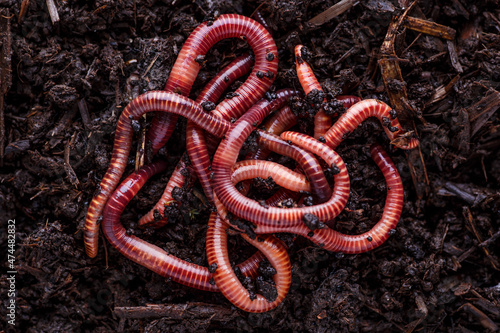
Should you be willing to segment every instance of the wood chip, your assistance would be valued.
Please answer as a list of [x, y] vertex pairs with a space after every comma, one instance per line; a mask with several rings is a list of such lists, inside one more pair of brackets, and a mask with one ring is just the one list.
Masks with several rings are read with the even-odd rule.
[[352, 7], [357, 3], [357, 0], [342, 0], [336, 4], [316, 16], [307, 22], [316, 25], [321, 25], [340, 15]]
[[447, 44], [450, 57], [452, 65], [457, 72], [459, 73], [463, 73], [463, 69], [459, 61], [454, 41], [447, 41]]
[[460, 75], [456, 75], [446, 86], [442, 85], [436, 88], [433, 95], [432, 95], [430, 99], [426, 104], [425, 108], [432, 104], [442, 100], [443, 99], [450, 93], [453, 87], [458, 81], [460, 77]]
[[489, 119], [500, 107], [500, 92], [499, 92], [491, 88], [488, 91], [486, 96], [476, 103], [467, 109], [467, 110], [471, 124], [471, 136], [474, 136], [486, 123]]
[[449, 40], [453, 40], [456, 35], [456, 30], [443, 25], [438, 24], [434, 22], [414, 17], [407, 16], [404, 21], [404, 26], [409, 29], [429, 35]]

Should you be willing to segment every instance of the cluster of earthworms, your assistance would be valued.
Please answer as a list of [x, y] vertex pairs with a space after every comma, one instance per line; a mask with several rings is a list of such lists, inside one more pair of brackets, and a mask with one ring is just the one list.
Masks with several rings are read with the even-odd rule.
[[[346, 136], [368, 117], [378, 118], [391, 142], [398, 148], [411, 149], [418, 145], [418, 139], [402, 129], [393, 110], [379, 100], [362, 100], [353, 96], [336, 97], [348, 109], [333, 124], [331, 114], [320, 106], [314, 117], [314, 137], [290, 130], [299, 121], [287, 105], [289, 98], [303, 94], [289, 88], [268, 93], [278, 71], [278, 52], [275, 42], [267, 30], [251, 18], [229, 14], [199, 25], [186, 41], [178, 57], [163, 91], [150, 91], [132, 100], [124, 110], [118, 121], [110, 165], [89, 207], [84, 230], [86, 252], [91, 258], [97, 255], [99, 225], [112, 246], [129, 259], [163, 276], [190, 287], [208, 291], [219, 291], [238, 308], [251, 312], [265, 312], [281, 303], [288, 291], [291, 281], [291, 265], [286, 246], [273, 234], [290, 233], [303, 236], [327, 250], [348, 253], [360, 253], [376, 248], [386, 240], [398, 222], [403, 206], [403, 186], [396, 168], [380, 145], [371, 146], [371, 156], [384, 175], [387, 185], [387, 195], [382, 218], [371, 230], [360, 235], [345, 235], [326, 226], [342, 211], [348, 200], [350, 191], [349, 176], [343, 160], [334, 150]], [[182, 188], [187, 180], [186, 170], [192, 170], [202, 187], [207, 200], [214, 208], [208, 222], [206, 245], [208, 267], [202, 267], [175, 257], [158, 247], [127, 233], [120, 222], [120, 216], [128, 203], [151, 176], [167, 169], [166, 162], [161, 160], [145, 166], [121, 181], [133, 140], [133, 122], [149, 111], [157, 113], [146, 135], [155, 153], [166, 144], [172, 133], [179, 115], [187, 118], [186, 151], [174, 171], [161, 198], [154, 208], [140, 219], [139, 225], [159, 227], [168, 223], [165, 211], [168, 206], [182, 204], [174, 200], [173, 192], [177, 187]], [[231, 228], [259, 251], [238, 266], [243, 276], [253, 278], [259, 276], [259, 264], [265, 257], [274, 269], [275, 292], [265, 297], [247, 290], [239, 280], [230, 262], [227, 245], [227, 230]], [[213, 78], [194, 101], [188, 97], [206, 53], [216, 42], [228, 38], [241, 38], [247, 41], [254, 53], [237, 58]], [[321, 91], [321, 87], [302, 56], [302, 46], [297, 46], [295, 51], [297, 74], [305, 94]], [[266, 200], [257, 201], [248, 197], [252, 178], [271, 178], [281, 188]], [[224, 91], [236, 80], [246, 74], [248, 78], [232, 95], [216, 105]], [[266, 159], [272, 152], [295, 160], [294, 170]], [[240, 159], [240, 151], [251, 134], [259, 148]], [[331, 188], [325, 175], [326, 170], [333, 175], [335, 185]]]

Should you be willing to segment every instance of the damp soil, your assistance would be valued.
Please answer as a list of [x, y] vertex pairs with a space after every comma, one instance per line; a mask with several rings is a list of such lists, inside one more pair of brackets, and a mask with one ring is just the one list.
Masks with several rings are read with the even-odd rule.
[[[320, 26], [311, 26], [306, 22], [337, 1], [129, 1], [56, 1], [60, 21], [53, 25], [44, 1], [1, 0], [0, 90], [3, 100], [2, 164], [0, 174], [0, 249], [7, 255], [7, 220], [15, 220], [16, 244], [16, 308], [15, 327], [7, 323], [3, 314], [8, 304], [7, 257], [2, 262], [0, 331], [39, 332], [191, 332], [195, 331], [380, 332], [481, 332], [498, 330], [500, 323], [499, 227], [500, 223], [500, 92], [500, 9], [498, 0], [419, 1], [409, 15], [427, 19], [457, 30], [453, 42], [400, 28], [395, 49], [404, 81], [392, 80], [387, 88], [395, 90], [406, 88], [412, 112], [403, 125], [419, 135], [420, 149], [410, 152], [392, 149], [378, 121], [367, 120], [345, 139], [337, 150], [347, 164], [352, 186], [349, 202], [333, 227], [343, 232], [355, 234], [368, 230], [381, 217], [386, 189], [383, 177], [370, 158], [369, 145], [378, 141], [388, 150], [402, 177], [405, 190], [404, 210], [396, 231], [385, 244], [373, 251], [357, 255], [330, 253], [300, 237], [280, 235], [289, 247], [293, 278], [291, 289], [282, 304], [269, 313], [251, 314], [237, 310], [222, 295], [194, 290], [165, 279], [122, 257], [100, 237], [99, 256], [90, 260], [83, 251], [82, 228], [89, 202], [108, 166], [117, 118], [130, 99], [148, 90], [162, 89], [182, 44], [198, 23], [222, 13], [237, 13], [250, 16], [258, 7], [278, 45], [280, 66], [275, 88], [300, 88], [294, 68], [293, 47], [302, 42], [308, 49], [307, 59], [328, 96], [348, 94], [390, 102], [378, 64], [380, 50], [392, 17], [401, 13], [406, 1], [362, 1], [345, 13]], [[201, 186], [195, 182], [193, 191], [177, 191], [184, 206], [170, 211], [171, 223], [159, 230], [137, 228], [137, 222], [159, 196], [185, 147], [185, 121], [180, 120], [172, 139], [157, 157], [169, 161], [169, 171], [152, 179], [131, 202], [121, 218], [128, 232], [191, 262], [206, 266], [205, 233], [209, 209], [200, 200]], [[227, 40], [216, 45], [207, 56], [191, 94], [193, 98], [222, 67], [249, 48], [243, 40]], [[231, 260], [238, 264], [254, 251], [236, 235], [229, 236]], [[135, 320], [123, 307], [138, 308], [151, 304], [165, 305], [163, 316], [146, 315]], [[255, 180], [253, 193], [270, 194], [277, 187], [272, 180]], [[302, 110], [300, 130], [309, 131], [307, 110]], [[128, 173], [134, 169], [135, 152], [129, 158]]]

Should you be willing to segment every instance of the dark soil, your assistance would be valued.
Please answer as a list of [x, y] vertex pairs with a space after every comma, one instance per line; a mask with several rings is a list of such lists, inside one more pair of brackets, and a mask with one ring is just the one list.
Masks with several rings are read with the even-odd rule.
[[[379, 123], [368, 119], [337, 148], [347, 164], [353, 188], [347, 208], [337, 220], [336, 229], [351, 233], [364, 232], [380, 219], [386, 191], [382, 175], [369, 157], [369, 144], [378, 141], [389, 151], [403, 178], [406, 196], [403, 215], [394, 235], [378, 249], [358, 256], [329, 253], [301, 238], [284, 235], [293, 265], [293, 283], [289, 293], [279, 308], [264, 314], [248, 314], [235, 309], [222, 295], [194, 290], [167, 280], [126, 259], [100, 239], [99, 255], [93, 260], [85, 255], [81, 233], [88, 204], [109, 163], [117, 117], [131, 98], [147, 90], [162, 89], [182, 44], [198, 23], [221, 12], [251, 15], [262, 2], [204, 0], [188, 1], [56, 1], [60, 22], [53, 26], [44, 1], [31, 1], [23, 18], [18, 19], [22, 1], [1, 0], [0, 94], [4, 93], [3, 108], [5, 133], [0, 132], [4, 150], [0, 175], [0, 250], [7, 254], [7, 221], [16, 219], [16, 326], [9, 325], [5, 319], [9, 285], [3, 274], [0, 283], [2, 306], [0, 331], [39, 332], [109, 332], [120, 331], [165, 332], [221, 331], [480, 332], [497, 330], [500, 325], [500, 274], [498, 233], [500, 226], [500, 92], [500, 9], [498, 0], [421, 0], [409, 15], [428, 19], [456, 30], [455, 43], [458, 63], [452, 60], [446, 40], [407, 30], [399, 36], [396, 50], [404, 82], [391, 82], [390, 90], [405, 86], [414, 112], [404, 126], [416, 130], [421, 142], [420, 150], [408, 153], [391, 148]], [[306, 22], [338, 1], [266, 1], [260, 8], [279, 47], [280, 71], [274, 86], [300, 88], [294, 68], [293, 47], [300, 42], [310, 50], [309, 61], [327, 94], [350, 94], [389, 101], [377, 61], [392, 16], [402, 12], [398, 1], [362, 1], [344, 14], [318, 27], [309, 27]], [[185, 121], [179, 121], [175, 135], [159, 156], [170, 161], [170, 173], [154, 178], [130, 204], [122, 218], [128, 231], [180, 257], [206, 266], [205, 239], [207, 208], [191, 193], [181, 193], [185, 207], [171, 214], [179, 218], [160, 230], [140, 230], [135, 221], [153, 205], [183, 151]], [[243, 41], [223, 41], [211, 50], [192, 91], [193, 97], [225, 64], [249, 48]], [[115, 308], [144, 306], [148, 304], [172, 305], [169, 316], [126, 320]], [[253, 252], [238, 236], [231, 236], [230, 244], [235, 264]], [[438, 101], [433, 95], [455, 79]], [[273, 184], [262, 183], [255, 186], [272, 190]], [[131, 155], [128, 173], [133, 170], [135, 154]], [[8, 270], [7, 255], [2, 264]]]

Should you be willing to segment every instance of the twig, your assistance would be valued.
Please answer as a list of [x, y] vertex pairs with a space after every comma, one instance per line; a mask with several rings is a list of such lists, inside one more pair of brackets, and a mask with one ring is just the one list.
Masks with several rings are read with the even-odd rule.
[[399, 29], [403, 24], [405, 18], [408, 13], [413, 7], [416, 1], [414, 1], [400, 16], [393, 19], [389, 26], [383, 43], [380, 49], [381, 57], [379, 61], [379, 64], [384, 83], [392, 106], [394, 107], [403, 123], [408, 121], [411, 117], [408, 111], [403, 104], [403, 100], [408, 100], [405, 80], [403, 80], [398, 58], [395, 49], [395, 40]]
[[426, 103], [426, 107], [443, 99], [451, 92], [453, 87], [458, 81], [461, 75], [457, 75], [445, 86], [442, 85], [436, 88], [433, 95], [431, 96], [430, 100]]
[[60, 21], [59, 16], [57, 8], [54, 2], [54, 0], [46, 0], [46, 4], [48, 8], [49, 14], [51, 18], [52, 24], [55, 25]]
[[482, 242], [478, 245], [481, 248], [486, 247], [492, 244], [499, 238], [500, 238], [500, 230], [495, 233], [488, 239]]
[[499, 328], [486, 314], [478, 309], [473, 305], [471, 303], [467, 303], [463, 305], [456, 311], [458, 311], [462, 309], [467, 312], [471, 314], [478, 319], [481, 325], [487, 330], [493, 332], [497, 332]]
[[91, 122], [89, 113], [87, 105], [85, 98], [83, 98], [79, 101], [78, 102], [78, 107], [84, 126], [87, 131], [91, 131]]
[[463, 73], [463, 69], [459, 61], [459, 59], [457, 54], [456, 47], [454, 41], [452, 41], [448, 40], [447, 43], [449, 53], [452, 65], [458, 73]]
[[404, 26], [412, 30], [433, 36], [443, 38], [449, 40], [453, 40], [456, 35], [456, 30], [430, 21], [418, 18], [407, 16], [404, 21]]
[[21, 23], [26, 13], [29, 6], [30, 0], [23, 0], [21, 3], [20, 9], [18, 17], [18, 23]]
[[[482, 243], [483, 241], [481, 236], [479, 232], [476, 227], [476, 225], [471, 212], [468, 206], [464, 206], [463, 209], [463, 215], [466, 220], [470, 226], [474, 234], [479, 242]], [[498, 263], [496, 261], [491, 255], [488, 249], [484, 247], [482, 248], [486, 256], [489, 260], [492, 266], [495, 270], [500, 271], [498, 267]]]
[[226, 321], [240, 316], [237, 312], [225, 307], [202, 303], [188, 303], [186, 304], [164, 304], [160, 305], [154, 304], [149, 304], [145, 306], [133, 307], [115, 307], [114, 311], [117, 316], [121, 318], [136, 319], [164, 318], [178, 320], [189, 318], [190, 320], [197, 319], [209, 319], [215, 321]]
[[72, 136], [69, 142], [65, 145], [64, 156], [64, 169], [69, 180], [72, 185], [76, 187], [80, 183], [78, 178], [70, 163], [70, 155], [71, 147], [73, 146], [76, 133], [75, 131]]

